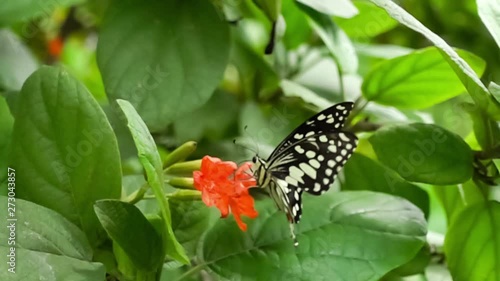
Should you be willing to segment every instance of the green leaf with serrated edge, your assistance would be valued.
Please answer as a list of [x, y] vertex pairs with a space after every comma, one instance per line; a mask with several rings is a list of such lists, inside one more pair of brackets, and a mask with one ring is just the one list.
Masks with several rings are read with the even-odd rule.
[[411, 260], [424, 244], [426, 232], [426, 223], [422, 212], [406, 200], [385, 194], [363, 191], [356, 192], [331, 192], [319, 197], [304, 196], [304, 211], [302, 219], [296, 230], [299, 246], [294, 248], [285, 214], [277, 211], [275, 204], [271, 200], [257, 201], [256, 208], [260, 214], [257, 219], [248, 221], [248, 232], [241, 232], [235, 224], [228, 220], [221, 220], [207, 232], [200, 254], [201, 266], [206, 266], [222, 278], [230, 278], [237, 274], [241, 280], [320, 280], [326, 276], [331, 280], [377, 280], [391, 270]]
[[185, 251], [176, 238], [173, 232], [171, 224], [171, 216], [168, 201], [164, 194], [163, 187], [164, 178], [163, 173], [162, 163], [153, 139], [146, 125], [142, 120], [137, 112], [129, 102], [124, 100], [117, 100], [117, 103], [123, 112], [126, 118], [127, 125], [132, 135], [138, 151], [139, 160], [143, 166], [147, 176], [147, 180], [157, 200], [164, 222], [165, 231], [164, 236], [166, 240], [165, 245], [167, 254], [179, 261], [185, 263], [189, 263], [189, 258], [186, 256]]
[[395, 171], [406, 180], [439, 185], [445, 185], [462, 183], [471, 178], [473, 170], [473, 161], [472, 152], [468, 145], [457, 135], [435, 125], [418, 123], [413, 124], [392, 126], [385, 127], [379, 130], [368, 139], [370, 141], [379, 161]]
[[500, 2], [497, 0], [476, 0], [479, 15], [484, 24], [496, 42], [500, 49]]
[[431, 41], [440, 51], [443, 56], [453, 69], [461, 81], [476, 104], [486, 112], [494, 120], [500, 120], [500, 102], [499, 102], [493, 98], [479, 78], [465, 60], [460, 57], [453, 48], [448, 45], [445, 41], [426, 27], [411, 15], [395, 3], [389, 0], [370, 0], [371, 2], [384, 9], [392, 17], [409, 28], [421, 34]]
[[115, 200], [99, 200], [94, 205], [95, 211], [101, 223], [106, 231], [113, 241], [119, 245], [138, 269], [148, 272], [154, 272], [163, 262], [165, 253], [161, 238], [154, 228], [148, 221], [137, 207], [128, 203]]
[[344, 18], [350, 18], [356, 15], [359, 12], [350, 0], [322, 1], [324, 0], [296, 0], [297, 2], [307, 6], [319, 12], [327, 15], [343, 17]]
[[305, 13], [308, 15], [312, 27], [321, 39], [335, 60], [339, 65], [343, 73], [351, 74], [356, 72], [358, 68], [358, 59], [354, 48], [349, 38], [342, 29], [337, 26], [330, 17], [303, 4], [297, 3], [298, 7]]
[[[381, 104], [393, 106], [405, 109], [419, 109], [426, 108], [449, 99], [458, 95], [466, 90], [452, 69], [435, 46], [419, 50], [406, 55], [385, 61], [375, 66], [366, 76], [363, 82], [362, 89], [363, 96], [368, 100], [374, 101]], [[485, 68], [485, 62], [480, 58], [471, 53], [460, 50], [456, 50], [472, 67], [476, 73], [482, 74]]]
[[423, 190], [419, 187], [404, 180], [394, 171], [363, 155], [355, 153], [346, 164], [344, 168], [344, 174], [345, 180], [342, 186], [342, 190], [368, 190], [385, 193], [405, 198], [420, 208], [424, 213], [426, 217], [428, 217], [429, 211], [429, 197], [426, 191]]
[[[29, 49], [25, 46], [19, 37], [8, 29], [0, 29], [0, 61], [2, 62], [0, 65], [0, 91], [12, 90], [17, 91], [21, 89], [22, 85], [29, 75], [33, 73], [38, 67], [38, 63], [35, 57], [31, 53]], [[0, 14], [0, 23], [2, 18]], [[3, 9], [5, 5], [1, 7]]]
[[463, 211], [459, 213], [451, 223], [446, 236], [445, 247], [446, 260], [454, 281], [470, 281], [481, 280], [496, 281], [500, 280], [500, 256], [497, 254], [500, 253], [500, 221], [500, 203], [495, 201], [486, 201], [467, 206]]
[[91, 206], [96, 200], [121, 197], [121, 168], [117, 142], [111, 127], [102, 110], [94, 99], [81, 83], [74, 79], [63, 68], [43, 66], [31, 75], [24, 84], [17, 101], [18, 106], [14, 126], [9, 165], [16, 170], [17, 196], [57, 211], [79, 227], [85, 232], [91, 244], [94, 245], [104, 238], [105, 234]]
[[[67, 7], [84, 2], [84, 0], [59, 0], [55, 1], [35, 0], [19, 0], [17, 1], [4, 1], [0, 10], [0, 26], [4, 26], [23, 21], [35, 20], [52, 15], [52, 14], [56, 8], [60, 8]], [[25, 27], [23, 30], [25, 36], [30, 38], [34, 36], [39, 32], [41, 32], [40, 27]]]
[[158, 1], [152, 0], [131, 0], [124, 2], [112, 2], [100, 31], [97, 49], [97, 61], [109, 99], [126, 99], [132, 103], [150, 129], [154, 131], [163, 129], [174, 120], [204, 104], [210, 97], [223, 76], [229, 56], [229, 27], [217, 13], [210, 1], [187, 0], [183, 1], [171, 0]]

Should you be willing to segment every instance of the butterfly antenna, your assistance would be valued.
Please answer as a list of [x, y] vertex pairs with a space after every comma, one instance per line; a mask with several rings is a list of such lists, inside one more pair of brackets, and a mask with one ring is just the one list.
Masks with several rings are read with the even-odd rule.
[[249, 133], [248, 130], [248, 125], [245, 125], [244, 130], [245, 134], [253, 141], [254, 145], [254, 148], [255, 146], [257, 150], [256, 154], [259, 155], [260, 149], [259, 150], [259, 145], [257, 141], [254, 137], [254, 136]]
[[257, 153], [256, 152], [255, 150], [248, 147], [236, 141], [236, 139], [233, 139], [233, 144], [234, 144], [240, 147], [253, 153]]

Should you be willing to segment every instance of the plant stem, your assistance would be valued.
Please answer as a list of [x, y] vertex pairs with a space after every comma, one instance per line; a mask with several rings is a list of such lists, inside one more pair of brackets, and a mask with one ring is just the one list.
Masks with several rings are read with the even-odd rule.
[[178, 278], [177, 281], [180, 281], [196, 273], [205, 267], [205, 265], [204, 264], [200, 264], [193, 267]]
[[127, 197], [125, 200], [125, 202], [127, 202], [131, 204], [135, 204], [141, 200], [142, 199], [143, 199], [145, 194], [149, 188], [149, 187], [148, 183], [144, 183], [140, 188], [128, 196]]

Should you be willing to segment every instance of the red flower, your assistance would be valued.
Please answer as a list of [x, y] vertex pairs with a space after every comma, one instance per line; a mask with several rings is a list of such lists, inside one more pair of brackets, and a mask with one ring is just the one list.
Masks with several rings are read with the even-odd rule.
[[63, 42], [62, 38], [58, 36], [48, 42], [48, 53], [54, 57], [59, 57], [62, 52], [63, 46]]
[[201, 171], [193, 171], [194, 186], [202, 192], [202, 199], [205, 204], [210, 207], [215, 205], [221, 212], [221, 217], [225, 218], [231, 212], [241, 230], [246, 231], [247, 227], [245, 223], [241, 220], [241, 214], [251, 218], [255, 218], [258, 214], [254, 207], [254, 200], [248, 192], [248, 188], [256, 186], [256, 180], [247, 172], [253, 164], [249, 162], [245, 163], [238, 168], [234, 162], [226, 161], [222, 161], [218, 158], [206, 156], [202, 158]]

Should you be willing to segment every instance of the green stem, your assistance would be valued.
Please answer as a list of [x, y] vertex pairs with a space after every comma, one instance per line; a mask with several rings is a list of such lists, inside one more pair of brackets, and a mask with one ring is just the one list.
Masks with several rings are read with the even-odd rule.
[[368, 104], [370, 102], [362, 97], [360, 97], [356, 99], [353, 109], [350, 114], [346, 121], [346, 127], [350, 126], [350, 125], [356, 116], [360, 114]]
[[191, 189], [191, 190], [195, 189], [194, 184], [193, 178], [185, 177], [172, 177], [171, 179], [167, 180], [164, 182], [174, 187], [182, 189]]
[[192, 160], [194, 161], [189, 161], [178, 163], [176, 163], [165, 169], [164, 170], [165, 173], [169, 175], [192, 175], [192, 171], [200, 170], [201, 166], [201, 160]]
[[149, 187], [148, 183], [145, 183], [137, 190], [128, 196], [127, 197], [124, 201], [129, 203], [131, 204], [135, 204], [141, 200], [142, 199], [143, 199], [145, 194], [149, 188]]
[[204, 268], [205, 266], [204, 264], [200, 264], [193, 267], [178, 278], [175, 280], [179, 281], [183, 280], [198, 272]]
[[[186, 201], [201, 200], [201, 192], [197, 190], [179, 190], [175, 192], [170, 194], [165, 194], [166, 198], [170, 199], [174, 199]], [[157, 198], [153, 195], [146, 195], [145, 194], [144, 199], [154, 199]]]
[[188, 156], [196, 150], [197, 144], [197, 143], [193, 141], [190, 141], [183, 144], [170, 153], [166, 158], [163, 164], [163, 168], [167, 168], [171, 166], [180, 161], [181, 161], [185, 160]]

